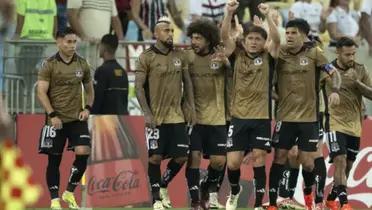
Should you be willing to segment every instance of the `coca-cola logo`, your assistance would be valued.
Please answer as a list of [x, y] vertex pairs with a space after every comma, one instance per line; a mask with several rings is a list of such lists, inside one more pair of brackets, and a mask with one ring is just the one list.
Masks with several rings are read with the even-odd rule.
[[88, 184], [88, 194], [92, 196], [93, 194], [97, 193], [114, 192], [125, 191], [129, 191], [134, 189], [139, 188], [140, 180], [138, 176], [138, 172], [136, 171], [122, 170], [116, 174], [116, 176], [99, 177], [93, 176], [89, 179]]

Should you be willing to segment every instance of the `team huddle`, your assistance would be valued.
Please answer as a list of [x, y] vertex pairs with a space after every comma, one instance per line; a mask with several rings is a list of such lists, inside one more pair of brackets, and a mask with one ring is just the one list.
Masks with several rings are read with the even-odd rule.
[[[136, 71], [136, 95], [145, 116], [146, 136], [149, 156], [148, 167], [148, 175], [152, 193], [154, 210], [172, 208], [167, 189], [168, 185], [186, 163], [186, 177], [191, 200], [191, 209], [208, 209], [219, 208], [218, 192], [226, 170], [230, 186], [230, 194], [226, 204], [226, 210], [236, 210], [242, 188], [240, 184], [240, 167], [246, 154], [251, 153], [255, 190], [255, 210], [263, 209], [263, 198], [266, 192], [266, 181], [268, 177], [269, 210], [278, 209], [277, 200], [284, 170], [289, 170], [289, 184], [286, 196], [292, 199], [301, 164], [304, 183], [304, 196], [306, 209], [311, 209], [352, 210], [347, 198], [346, 179], [359, 150], [361, 130], [363, 97], [372, 99], [372, 83], [364, 66], [355, 62], [357, 44], [351, 38], [343, 37], [338, 40], [336, 48], [337, 59], [329, 63], [318, 43], [308, 38], [310, 27], [304, 19], [292, 19], [286, 25], [286, 44], [281, 45], [279, 33], [267, 4], [257, 6], [268, 22], [268, 31], [258, 25], [253, 25], [244, 31], [234, 17], [234, 13], [239, 4], [236, 0], [232, 0], [227, 5], [225, 17], [220, 28], [214, 23], [205, 19], [196, 20], [189, 25], [187, 33], [191, 41], [191, 49], [182, 50], [173, 47], [173, 29], [169, 19], [165, 17], [159, 18], [154, 31], [156, 43], [140, 55]], [[323, 141], [328, 144], [331, 160], [335, 167], [333, 189], [324, 200], [323, 195], [326, 176], [326, 169], [323, 154]], [[209, 159], [208, 173], [201, 183], [199, 169], [202, 156]], [[265, 171], [266, 156], [273, 150], [274, 158], [268, 176]], [[162, 160], [170, 158], [165, 173], [161, 174], [160, 165]], [[273, 135], [271, 131], [271, 123], [274, 118], [276, 122]], [[321, 110], [319, 104], [323, 97], [325, 110]]]

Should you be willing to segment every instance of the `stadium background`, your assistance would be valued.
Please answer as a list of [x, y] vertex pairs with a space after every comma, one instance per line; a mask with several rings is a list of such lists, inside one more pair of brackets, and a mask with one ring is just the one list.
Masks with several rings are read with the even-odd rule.
[[[83, 189], [77, 189], [78, 199], [82, 206], [91, 207], [150, 207], [150, 197], [146, 174], [146, 149], [143, 128], [143, 119], [136, 100], [133, 86], [135, 63], [138, 56], [143, 50], [150, 46], [151, 42], [122, 42], [117, 53], [118, 60], [128, 71], [130, 82], [129, 107], [131, 116], [127, 117], [113, 116], [93, 116], [90, 120], [90, 127], [93, 134], [93, 147], [91, 163], [87, 171]], [[24, 162], [33, 169], [32, 178], [42, 189], [38, 201], [28, 209], [49, 207], [49, 199], [44, 179], [46, 158], [37, 154], [37, 145], [40, 129], [43, 123], [43, 111], [35, 99], [35, 85], [37, 70], [41, 60], [56, 51], [54, 42], [42, 41], [20, 41], [8, 40], [3, 43], [4, 50], [2, 60], [3, 71], [2, 78], [2, 90], [5, 97], [8, 111], [14, 115], [14, 125], [13, 136], [23, 155]], [[361, 150], [348, 181], [349, 189], [349, 198], [356, 208], [364, 209], [372, 207], [372, 140], [372, 120], [368, 119], [364, 120]], [[182, 171], [170, 185], [170, 196], [175, 208], [180, 208], [188, 205], [188, 192]], [[253, 202], [253, 195], [252, 171], [248, 158], [243, 167], [242, 182], [245, 189], [239, 202], [239, 207], [250, 207]], [[87, 58], [94, 68], [100, 65], [102, 61], [98, 55], [98, 45], [93, 43], [79, 43], [79, 53]], [[35, 71], [17, 75], [13, 71], [17, 62], [27, 64], [28, 59], [39, 59]], [[358, 50], [358, 61], [365, 64], [369, 70], [372, 70], [372, 59], [368, 55], [368, 47], [364, 42]], [[43, 52], [42, 57], [36, 57], [31, 51], [28, 57], [18, 57], [22, 46], [34, 46], [36, 50], [42, 46]], [[294, 1], [270, 3], [285, 13]], [[71, 165], [73, 158], [72, 153], [65, 153], [61, 168], [67, 168]], [[328, 172], [326, 193], [331, 189], [333, 169], [327, 164]], [[228, 191], [228, 187], [225, 181], [220, 194], [220, 202], [224, 204]], [[325, 47], [325, 53], [330, 60], [335, 58], [334, 48]], [[302, 190], [296, 190], [295, 198], [299, 201], [303, 202]], [[372, 115], [372, 102], [366, 101], [368, 115]], [[181, 31], [175, 30], [175, 40], [181, 40]], [[321, 38], [325, 43], [329, 42], [329, 37], [326, 32]], [[356, 8], [360, 6], [361, 1], [353, 1], [352, 7]], [[298, 188], [301, 189], [303, 177], [299, 176]], [[61, 177], [67, 177], [68, 170], [60, 170], [64, 172]], [[5, 184], [4, 174], [2, 169], [1, 181]], [[204, 171], [207, 165], [204, 160], [202, 167]], [[249, 19], [248, 10], [244, 19]], [[328, 1], [321, 1], [324, 5], [328, 5]], [[62, 186], [67, 181], [62, 178]], [[268, 166], [272, 159], [267, 159]], [[179, 6], [185, 7], [187, 3]], [[16, 197], [13, 202], [18, 202]], [[187, 16], [184, 12], [182, 15]]]

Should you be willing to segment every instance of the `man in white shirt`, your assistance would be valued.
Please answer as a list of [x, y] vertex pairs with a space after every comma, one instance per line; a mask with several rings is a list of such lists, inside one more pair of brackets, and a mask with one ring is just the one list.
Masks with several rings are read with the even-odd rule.
[[359, 16], [355, 11], [351, 11], [349, 7], [350, 0], [342, 0], [341, 2], [340, 0], [338, 6], [335, 7], [330, 15], [327, 19], [327, 28], [330, 36], [332, 40], [331, 39], [331, 44], [334, 43], [340, 38], [344, 36], [352, 37], [356, 37], [359, 31]]
[[110, 25], [112, 25], [114, 31], [119, 40], [124, 39], [122, 28], [116, 7], [115, 0], [67, 0], [68, 16], [70, 24], [73, 29], [81, 39], [89, 41], [100, 40], [103, 35], [110, 33]]
[[372, 56], [372, 1], [370, 0], [364, 0], [361, 9], [361, 17], [360, 26], [362, 34], [362, 35], [367, 41], [369, 45], [369, 55]]
[[190, 11], [190, 15], [194, 20], [199, 17], [204, 17], [209, 19], [213, 21], [217, 24], [221, 24], [224, 15], [224, 11], [226, 3], [226, 0], [191, 0], [189, 1], [190, 5], [189, 7]]

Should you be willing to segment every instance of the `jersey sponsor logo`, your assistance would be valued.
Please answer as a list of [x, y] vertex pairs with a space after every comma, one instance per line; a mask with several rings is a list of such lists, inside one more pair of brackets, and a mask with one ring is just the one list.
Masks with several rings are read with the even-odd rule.
[[79, 69], [75, 71], [75, 74], [77, 78], [82, 78], [83, 76], [83, 71]]
[[305, 66], [309, 64], [309, 61], [307, 57], [300, 57], [300, 64], [301, 66]]
[[258, 57], [254, 59], [254, 65], [259, 66], [257, 65], [262, 65], [263, 61], [264, 60], [260, 57]]
[[182, 63], [180, 59], [178, 58], [174, 58], [173, 61], [175, 67], [181, 67]]

